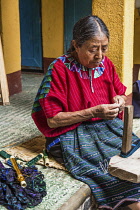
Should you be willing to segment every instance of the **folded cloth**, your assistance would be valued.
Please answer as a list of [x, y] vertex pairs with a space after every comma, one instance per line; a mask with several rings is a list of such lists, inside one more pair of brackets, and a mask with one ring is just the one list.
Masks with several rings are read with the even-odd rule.
[[23, 174], [27, 184], [27, 188], [22, 188], [17, 180], [17, 176], [15, 170], [12, 168], [5, 168], [1, 163], [0, 166], [0, 205], [4, 205], [7, 209], [12, 210], [23, 210], [28, 207], [31, 208], [37, 205], [42, 202], [43, 197], [47, 194], [46, 191], [46, 185], [44, 181], [43, 182], [44, 177], [42, 173], [34, 166], [30, 167], [25, 167], [21, 169], [22, 174]]

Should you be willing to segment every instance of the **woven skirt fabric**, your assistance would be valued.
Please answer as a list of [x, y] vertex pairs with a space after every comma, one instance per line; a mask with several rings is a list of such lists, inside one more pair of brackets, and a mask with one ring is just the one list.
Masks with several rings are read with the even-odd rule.
[[[117, 118], [113, 120], [104, 120], [93, 122], [85, 122], [75, 129], [68, 132], [60, 136], [60, 140], [65, 166], [70, 173], [77, 179], [89, 185], [94, 196], [98, 204], [98, 208], [116, 209], [116, 208], [124, 203], [129, 201], [136, 202], [140, 200], [140, 184], [133, 183], [126, 181], [121, 180], [113, 176], [108, 173], [108, 164], [111, 157], [120, 153], [122, 144], [123, 128], [123, 122]], [[132, 143], [138, 143], [139, 139], [136, 135], [132, 134]]]

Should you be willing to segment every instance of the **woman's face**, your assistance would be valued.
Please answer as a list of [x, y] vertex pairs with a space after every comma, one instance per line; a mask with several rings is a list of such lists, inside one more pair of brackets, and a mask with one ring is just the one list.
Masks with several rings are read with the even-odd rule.
[[81, 64], [88, 68], [93, 68], [98, 67], [104, 56], [107, 51], [109, 43], [108, 38], [102, 33], [99, 34], [101, 35], [96, 36], [89, 40], [84, 42], [81, 47], [77, 46], [76, 42], [77, 41], [73, 40], [73, 44], [75, 48], [76, 53], [77, 51], [78, 60]]

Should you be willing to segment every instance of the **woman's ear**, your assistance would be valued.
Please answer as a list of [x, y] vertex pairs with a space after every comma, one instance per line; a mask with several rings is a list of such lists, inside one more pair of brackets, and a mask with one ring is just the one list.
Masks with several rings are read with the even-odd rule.
[[76, 52], [78, 48], [76, 41], [74, 40], [72, 40], [72, 44], [75, 49]]

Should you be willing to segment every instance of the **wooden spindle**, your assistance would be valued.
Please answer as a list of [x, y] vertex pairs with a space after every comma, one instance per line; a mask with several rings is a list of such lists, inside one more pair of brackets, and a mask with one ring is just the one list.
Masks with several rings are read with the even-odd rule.
[[122, 152], [125, 154], [131, 150], [132, 139], [132, 135], [133, 119], [133, 109], [134, 111], [133, 105], [127, 105], [126, 107], [125, 105], [124, 112], [124, 128], [122, 142]]

